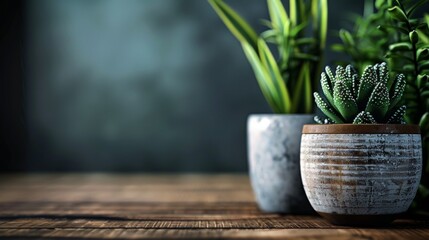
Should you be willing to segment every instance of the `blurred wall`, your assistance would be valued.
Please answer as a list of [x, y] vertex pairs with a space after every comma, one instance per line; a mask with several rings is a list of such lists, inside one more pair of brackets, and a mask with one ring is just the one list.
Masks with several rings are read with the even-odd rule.
[[[28, 139], [27, 153], [21, 169], [32, 171], [181, 171], [193, 172], [247, 171], [246, 146], [246, 118], [251, 113], [270, 113], [239, 44], [222, 23], [206, 1], [200, 0], [106, 0], [102, 1], [56, 0], [26, 0], [23, 10], [25, 15], [25, 59], [24, 63], [26, 116]], [[232, 0], [228, 2], [258, 29], [262, 31], [259, 20], [267, 17], [266, 2], [261, 0]], [[346, 22], [346, 12], [353, 9], [358, 12], [362, 11], [361, 1], [350, 1], [330, 0], [330, 29], [339, 29], [342, 23]], [[337, 56], [328, 52], [327, 64]], [[330, 33], [330, 44], [335, 38], [334, 34]]]

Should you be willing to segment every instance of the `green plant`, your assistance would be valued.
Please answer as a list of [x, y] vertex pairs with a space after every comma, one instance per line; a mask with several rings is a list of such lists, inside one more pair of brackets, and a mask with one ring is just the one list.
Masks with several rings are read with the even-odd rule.
[[[354, 23], [352, 31], [349, 31], [343, 28], [338, 31], [338, 35], [341, 41], [341, 43], [331, 45], [332, 50], [345, 53], [351, 57], [353, 65], [355, 66], [360, 73], [362, 73], [365, 66], [374, 64], [380, 62], [387, 61], [384, 57], [387, 48], [392, 41], [390, 38], [386, 38], [385, 36], [395, 34], [396, 30], [392, 25], [391, 19], [387, 11], [389, 4], [379, 1], [378, 0], [374, 7], [374, 0], [365, 0], [364, 5], [364, 11], [362, 16], [356, 15], [352, 15], [352, 22]], [[386, 1], [391, 2], [391, 0]]]
[[[423, 209], [429, 210], [429, 166], [429, 46], [429, 15], [420, 16], [417, 12], [426, 12], [423, 7], [427, 6], [428, 0], [375, 0], [375, 10], [363, 18], [357, 17], [366, 24], [357, 24], [353, 32], [350, 33], [354, 41], [346, 41], [339, 31], [339, 35], [342, 40], [343, 44], [334, 45], [333, 49], [345, 52], [352, 57], [353, 63], [357, 64], [363, 61], [373, 64], [379, 60], [372, 58], [366, 53], [372, 52], [389, 63], [390, 69], [393, 73], [403, 72], [406, 77], [407, 85], [404, 95], [404, 103], [407, 107], [405, 118], [407, 123], [419, 124], [422, 132], [423, 148], [423, 157], [424, 161], [422, 179], [418, 194], [414, 203], [414, 210], [420, 211]], [[361, 40], [355, 37], [360, 32], [370, 32], [363, 45]], [[374, 2], [367, 0], [366, 4], [368, 8], [372, 8]], [[358, 53], [353, 56], [353, 52]]]
[[383, 63], [367, 66], [363, 72], [361, 79], [355, 70], [350, 64], [345, 68], [338, 65], [334, 75], [329, 67], [325, 67], [325, 71], [321, 75], [321, 85], [326, 101], [316, 92], [314, 93], [315, 101], [319, 109], [328, 117], [322, 121], [319, 117], [315, 117], [315, 121], [319, 123], [342, 123], [365, 124], [385, 123], [392, 124], [400, 124], [404, 122], [403, 118], [406, 108], [401, 102], [406, 83], [404, 74], [397, 75], [393, 82], [390, 80], [387, 65], [384, 61]]
[[421, 17], [414, 17], [414, 11], [424, 4], [428, 2], [427, 0], [413, 1], [401, 1], [397, 0], [393, 2], [388, 10], [394, 22], [394, 26], [398, 29], [398, 35], [395, 42], [390, 44], [386, 56], [392, 63], [392, 70], [396, 72], [401, 70], [405, 72], [407, 76], [408, 87], [406, 89], [404, 98], [408, 108], [406, 115], [406, 120], [410, 123], [419, 124], [422, 132], [424, 165], [423, 166], [422, 184], [419, 188], [419, 193], [414, 204], [414, 210], [425, 208], [429, 210], [427, 203], [429, 200], [429, 152], [429, 75], [429, 16]]
[[[270, 19], [262, 21], [269, 29], [258, 35], [252, 27], [236, 12], [221, 0], [209, 0], [209, 2], [224, 23], [242, 45], [245, 54], [251, 65], [263, 95], [275, 113], [312, 113], [314, 107], [311, 93], [318, 88], [317, 76], [321, 68], [326, 40], [327, 24], [327, 0], [289, 0], [289, 16], [280, 0], [267, 0]], [[271, 51], [267, 43], [277, 46], [277, 59]], [[310, 37], [305, 35], [309, 30], [313, 33]]]

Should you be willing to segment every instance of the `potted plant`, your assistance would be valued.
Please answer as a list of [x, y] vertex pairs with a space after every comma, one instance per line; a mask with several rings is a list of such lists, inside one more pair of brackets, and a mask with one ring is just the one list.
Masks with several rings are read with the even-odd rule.
[[[225, 3], [221, 0], [208, 0], [223, 22], [240, 42], [247, 58], [251, 65], [263, 95], [275, 114], [253, 114], [248, 117], [248, 153], [251, 183], [260, 209], [269, 212], [297, 213], [312, 211], [302, 187], [299, 166], [299, 149], [302, 125], [313, 122], [314, 105], [311, 92], [318, 88], [317, 76], [320, 71], [326, 39], [327, 25], [327, 0], [290, 0], [289, 16], [280, 0], [267, 0], [270, 19], [262, 22], [270, 29], [258, 35], [247, 22]], [[277, 58], [271, 51], [267, 43], [275, 45], [278, 51]], [[310, 31], [313, 36], [307, 36]]]
[[338, 66], [334, 75], [328, 66], [321, 76], [321, 84], [325, 100], [318, 93], [314, 93], [316, 104], [326, 117], [325, 119], [315, 118], [316, 122], [328, 124], [304, 125], [301, 146], [301, 173], [305, 191], [312, 206], [319, 214], [335, 224], [346, 225], [378, 225], [390, 223], [397, 214], [407, 211], [417, 191], [422, 171], [422, 151], [420, 131], [418, 126], [404, 124], [405, 105], [402, 105], [402, 98], [406, 83], [405, 76], [400, 74], [390, 81], [386, 62], [365, 67], [361, 78], [349, 64], [346, 68]]
[[405, 116], [406, 123], [419, 124], [422, 136], [423, 156], [423, 168], [422, 177], [418, 192], [410, 210], [414, 214], [429, 215], [429, 209], [429, 93], [429, 19], [428, 10], [429, 0], [367, 0], [364, 7], [364, 15], [353, 17], [354, 26], [351, 32], [341, 29], [338, 33], [341, 39], [341, 44], [333, 44], [332, 49], [347, 54], [358, 70], [362, 70], [362, 66], [387, 60], [391, 73], [406, 73], [407, 86], [404, 93], [404, 104], [408, 107]]

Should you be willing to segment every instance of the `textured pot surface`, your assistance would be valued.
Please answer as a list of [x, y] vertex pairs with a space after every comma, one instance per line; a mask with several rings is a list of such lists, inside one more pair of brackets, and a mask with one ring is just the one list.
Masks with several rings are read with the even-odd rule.
[[[416, 194], [422, 171], [422, 160], [421, 137], [417, 126], [403, 125], [358, 125], [338, 124], [338, 126], [332, 125], [310, 125], [303, 128], [301, 148], [301, 167], [302, 179], [306, 194], [313, 208], [323, 216], [334, 223], [339, 224], [366, 225], [383, 224], [382, 220], [391, 221], [394, 215], [407, 211]], [[367, 215], [378, 221], [368, 222], [362, 221]]]
[[304, 124], [313, 123], [313, 115], [278, 115], [274, 114], [266, 115], [251, 115], [248, 119], [248, 153], [251, 183], [254, 191], [257, 202], [261, 210], [269, 212], [296, 213], [304, 213], [312, 211], [311, 207], [303, 190], [300, 173], [300, 160], [299, 156], [300, 148], [301, 131]]

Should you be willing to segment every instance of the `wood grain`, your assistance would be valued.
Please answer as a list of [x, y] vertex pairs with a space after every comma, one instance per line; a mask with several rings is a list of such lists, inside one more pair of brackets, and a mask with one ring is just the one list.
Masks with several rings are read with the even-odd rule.
[[142, 175], [84, 174], [35, 174], [31, 175], [0, 175], [0, 239], [7, 239], [121, 239], [166, 239], [170, 238], [195, 239], [207, 238], [212, 239], [423, 239], [429, 239], [429, 222], [425, 220], [399, 219], [388, 229], [360, 229], [334, 226], [315, 215], [284, 215], [261, 213], [256, 206], [247, 176], [241, 175]]

